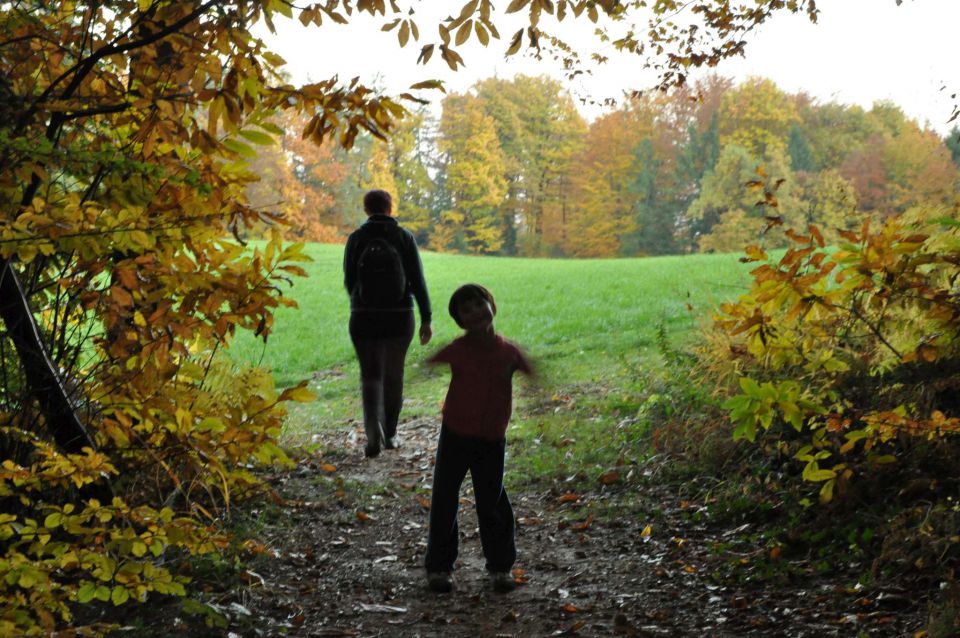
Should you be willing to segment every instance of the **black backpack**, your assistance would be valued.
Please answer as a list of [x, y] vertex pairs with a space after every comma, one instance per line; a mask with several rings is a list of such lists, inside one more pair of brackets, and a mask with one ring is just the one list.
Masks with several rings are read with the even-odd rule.
[[398, 304], [402, 301], [407, 291], [406, 278], [401, 257], [396, 247], [385, 237], [376, 237], [368, 241], [363, 249], [358, 260], [358, 295], [364, 305], [375, 307], [386, 307]]

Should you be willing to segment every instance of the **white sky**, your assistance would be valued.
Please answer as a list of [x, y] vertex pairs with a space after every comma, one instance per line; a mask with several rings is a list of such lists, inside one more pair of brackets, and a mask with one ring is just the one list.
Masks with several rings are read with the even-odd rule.
[[[818, 24], [811, 24], [804, 15], [779, 14], [749, 38], [745, 58], [725, 61], [714, 71], [739, 80], [754, 74], [772, 79], [786, 92], [806, 91], [823, 102], [833, 101], [870, 107], [875, 100], [888, 99], [901, 106], [908, 115], [944, 134], [954, 124], [947, 124], [954, 102], [950, 94], [960, 93], [960, 74], [956, 69], [956, 32], [960, 24], [960, 0], [905, 0], [899, 7], [894, 0], [817, 0], [821, 12]], [[355, 16], [350, 25], [335, 25], [326, 20], [321, 28], [301, 26], [298, 21], [277, 20], [278, 36], [265, 35], [272, 48], [287, 60], [294, 83], [321, 80], [336, 74], [345, 81], [357, 76], [392, 93], [403, 92], [416, 81], [433, 78], [444, 80], [448, 92], [462, 92], [478, 80], [495, 75], [507, 78], [518, 72], [533, 75], [544, 73], [563, 79], [558, 65], [518, 57], [506, 61], [502, 55], [516, 26], [511, 15], [496, 22], [502, 39], [483, 49], [473, 39], [458, 50], [467, 64], [454, 74], [436, 53], [428, 66], [415, 64], [421, 45], [411, 40], [405, 49], [398, 46], [395, 32], [380, 33], [381, 16], [375, 22]], [[610, 61], [572, 83], [564, 81], [575, 97], [589, 97], [599, 102], [608, 97], [619, 97], [624, 89], [646, 89], [654, 79], [635, 56], [618, 56], [609, 46]], [[416, 4], [421, 44], [437, 40], [432, 24], [463, 2], [428, 0]], [[573, 44], [592, 38], [587, 20], [573, 22], [570, 17], [555, 30]], [[601, 107], [582, 105], [582, 113], [590, 119], [598, 114]], [[420, 94], [439, 103], [440, 92]], [[555, 25], [548, 16], [542, 26], [548, 30]], [[436, 11], [433, 23], [427, 18], [430, 10]], [[496, 6], [505, 6], [507, 0], [498, 0]]]

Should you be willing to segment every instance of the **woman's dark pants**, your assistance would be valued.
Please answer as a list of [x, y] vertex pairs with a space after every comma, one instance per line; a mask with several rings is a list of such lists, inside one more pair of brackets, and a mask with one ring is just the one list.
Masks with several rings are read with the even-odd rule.
[[441, 429], [436, 458], [429, 523], [428, 542], [425, 565], [428, 572], [441, 572], [452, 571], [458, 554], [459, 532], [457, 517], [460, 488], [467, 472], [471, 474], [482, 545], [487, 570], [501, 572], [510, 571], [516, 559], [514, 532], [514, 513], [503, 484], [505, 441], [490, 441], [459, 436], [443, 425]]
[[414, 333], [413, 309], [396, 312], [358, 311], [351, 313], [349, 329], [351, 338], [359, 363], [365, 431], [369, 447], [375, 442], [382, 445], [381, 434], [390, 440], [395, 436], [403, 398], [403, 382], [405, 357]]

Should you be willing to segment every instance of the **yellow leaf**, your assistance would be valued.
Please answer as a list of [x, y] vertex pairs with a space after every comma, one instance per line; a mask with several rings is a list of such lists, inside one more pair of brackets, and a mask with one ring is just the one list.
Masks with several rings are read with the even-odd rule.
[[469, 37], [470, 32], [473, 25], [473, 20], [467, 20], [461, 25], [456, 34], [455, 42], [458, 46], [464, 44]]
[[515, 33], [511, 41], [511, 43], [506, 53], [507, 56], [512, 55], [518, 52], [522, 43], [523, 29], [521, 29]]
[[316, 399], [316, 394], [304, 386], [298, 386], [294, 388], [289, 388], [282, 393], [280, 399], [282, 401], [310, 402]]
[[479, 41], [483, 46], [487, 46], [489, 42], [489, 35], [487, 31], [479, 22], [475, 22], [474, 28], [476, 35]]

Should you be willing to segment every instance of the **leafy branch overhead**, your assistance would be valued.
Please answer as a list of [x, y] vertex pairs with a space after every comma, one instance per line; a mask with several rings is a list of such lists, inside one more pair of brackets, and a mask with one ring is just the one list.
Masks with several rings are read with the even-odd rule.
[[[766, 0], [750, 6], [733, 6], [728, 2], [705, 0], [691, 2], [635, 0], [624, 2], [613, 0], [512, 0], [503, 13], [523, 15], [526, 24], [503, 40], [505, 56], [510, 57], [528, 49], [539, 59], [545, 49], [555, 55], [572, 76], [583, 72], [583, 57], [601, 63], [608, 59], [599, 49], [611, 43], [616, 51], [636, 55], [643, 66], [658, 71], [658, 88], [683, 85], [690, 68], [713, 67], [724, 59], [745, 54], [748, 33], [779, 11], [803, 13], [815, 23], [819, 13], [815, 0]], [[436, 25], [437, 38], [422, 41], [417, 6], [379, 0], [332, 0], [326, 3], [316, 3], [301, 9], [298, 18], [304, 25], [322, 25], [325, 17], [335, 23], [346, 24], [355, 11], [383, 18], [382, 31], [394, 32], [401, 48], [415, 42], [421, 47], [416, 63], [429, 64], [435, 52], [454, 72], [466, 62], [457, 49], [473, 41], [485, 47], [502, 38], [496, 24], [505, 20], [490, 0], [469, 0]], [[558, 34], [562, 23], [581, 20], [597, 25], [597, 50], [580, 51]], [[276, 2], [274, 9], [290, 19], [294, 10], [288, 4]], [[267, 24], [273, 29], [271, 11], [266, 11]], [[432, 33], [432, 25], [423, 32]]]

